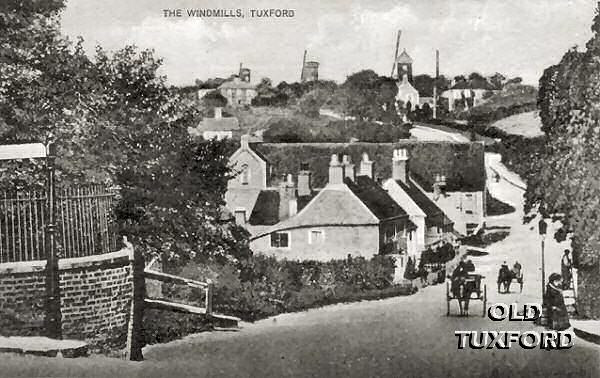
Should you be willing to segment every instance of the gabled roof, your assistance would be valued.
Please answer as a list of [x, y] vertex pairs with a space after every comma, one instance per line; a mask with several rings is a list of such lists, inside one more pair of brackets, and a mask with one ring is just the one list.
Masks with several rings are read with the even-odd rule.
[[257, 143], [251, 144], [251, 149], [261, 156], [265, 161], [269, 162], [272, 168], [271, 181], [273, 185], [284, 174], [297, 175], [300, 168], [300, 163], [307, 163], [312, 173], [312, 183], [314, 188], [323, 188], [328, 182], [329, 160], [332, 154], [349, 155], [353, 161], [362, 161], [362, 153], [366, 152], [374, 164], [375, 177], [386, 178], [391, 177], [391, 162], [394, 148], [407, 148], [410, 157], [409, 166], [412, 177], [421, 188], [428, 192], [432, 192], [436, 174], [446, 176], [446, 190], [450, 192], [460, 191], [465, 192], [484, 191], [486, 176], [484, 161], [484, 147], [482, 143], [476, 142], [471, 143], [427, 141], [403, 140], [396, 143]]
[[235, 131], [240, 130], [239, 123], [238, 119], [234, 117], [224, 117], [222, 118], [204, 118], [199, 124], [196, 130], [199, 132], [210, 131]]
[[441, 227], [453, 223], [435, 203], [413, 183], [409, 179], [408, 183], [405, 183], [401, 180], [395, 180], [398, 185], [404, 190], [426, 215], [425, 222], [428, 227], [437, 226]]
[[350, 189], [367, 207], [380, 221], [401, 216], [407, 216], [407, 213], [391, 198], [387, 192], [368, 176], [357, 176], [354, 182], [348, 178], [345, 179], [345, 183]]
[[408, 54], [404, 48], [402, 52], [398, 57], [397, 56], [396, 63], [404, 63], [409, 64], [413, 63], [413, 61], [411, 57]]

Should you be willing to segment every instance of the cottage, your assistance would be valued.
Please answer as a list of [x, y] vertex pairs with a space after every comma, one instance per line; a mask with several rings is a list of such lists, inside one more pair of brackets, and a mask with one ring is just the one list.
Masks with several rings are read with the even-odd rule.
[[[424, 213], [430, 212], [429, 222], [434, 221], [430, 231], [436, 230], [439, 224], [442, 234], [446, 234], [445, 227], [449, 227], [448, 220], [443, 220], [432, 206], [431, 202], [445, 214], [458, 232], [465, 235], [473, 232], [483, 225], [485, 220], [485, 201], [486, 179], [483, 143], [437, 142], [428, 142], [409, 140], [402, 140], [396, 143], [249, 143], [249, 136], [242, 136], [241, 147], [231, 156], [230, 161], [240, 174], [229, 181], [225, 200], [231, 212], [238, 210], [245, 213], [248, 221], [257, 205], [261, 191], [279, 191], [278, 186], [286, 180], [287, 174], [297, 177], [298, 211], [322, 188], [329, 183], [329, 157], [334, 154], [347, 155], [353, 161], [364, 160], [363, 153], [371, 158], [372, 180], [378, 182], [392, 177], [392, 157], [394, 149], [406, 149], [410, 159], [410, 180], [406, 190], [412, 191], [414, 203], [420, 203]], [[266, 225], [248, 224], [252, 233], [257, 229], [264, 230]], [[409, 209], [407, 202], [399, 202], [404, 211]], [[370, 165], [361, 163], [360, 167], [366, 169]], [[283, 221], [279, 218], [273, 224]]]
[[[415, 253], [414, 232], [416, 226], [409, 220], [406, 212], [369, 176], [365, 174], [368, 170], [363, 167], [357, 175], [349, 157], [345, 154], [341, 162], [335, 153], [331, 158], [329, 166], [329, 176], [327, 185], [321, 190], [297, 213], [289, 211], [287, 219], [254, 234], [251, 239], [251, 247], [254, 251], [290, 259], [311, 259], [325, 261], [332, 259], [344, 258], [348, 255], [369, 257], [381, 253], [399, 253], [404, 252]], [[289, 188], [293, 188], [293, 182], [288, 180]], [[293, 189], [289, 198], [293, 198]], [[295, 204], [289, 207], [295, 210]]]
[[446, 215], [442, 209], [418, 187], [410, 176], [409, 163], [409, 157], [406, 149], [393, 149], [392, 166], [392, 176], [383, 183], [383, 187], [394, 200], [409, 214], [409, 218], [416, 226], [416, 242], [418, 251], [422, 251], [429, 247], [433, 247], [444, 242], [451, 242], [453, 237], [454, 223]]
[[458, 102], [463, 102], [466, 109], [479, 105], [484, 99], [485, 92], [497, 92], [499, 89], [495, 87], [482, 78], [475, 78], [469, 81], [464, 80], [456, 82], [447, 90], [442, 93], [442, 97], [447, 98], [448, 100], [448, 110], [453, 112]]
[[234, 117], [222, 117], [222, 108], [218, 107], [214, 107], [214, 118], [204, 118], [196, 128], [189, 128], [188, 130], [191, 135], [196, 136], [202, 136], [204, 140], [209, 140], [215, 138], [218, 140], [226, 139], [230, 139], [239, 134], [240, 129], [238, 120]]

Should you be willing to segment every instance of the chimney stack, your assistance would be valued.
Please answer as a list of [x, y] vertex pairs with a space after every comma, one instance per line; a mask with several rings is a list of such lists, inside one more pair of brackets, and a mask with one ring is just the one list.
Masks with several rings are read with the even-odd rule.
[[249, 149], [249, 144], [250, 136], [249, 134], [245, 134], [241, 136], [241, 148], [246, 150]]
[[344, 167], [344, 176], [348, 178], [354, 182], [355, 180], [355, 166], [356, 165], [352, 164], [351, 159], [349, 155], [343, 155], [343, 158], [342, 163]]
[[409, 170], [408, 163], [409, 158], [407, 149], [402, 148], [400, 149], [394, 149], [393, 153], [392, 166], [392, 180], [399, 180], [405, 183], [408, 183]]
[[362, 176], [367, 176], [372, 179], [373, 179], [373, 162], [369, 160], [369, 156], [366, 152], [362, 154], [362, 161], [360, 162], [360, 166], [359, 175]]
[[433, 184], [433, 186], [434, 198], [437, 199], [443, 192], [444, 187], [445, 189], [446, 183], [446, 176], [444, 175], [436, 174], [435, 176], [435, 180]]
[[291, 173], [286, 175], [284, 175], [284, 181], [281, 182], [279, 186], [279, 194], [280, 198], [279, 205], [279, 219], [282, 220], [289, 218], [297, 213], [297, 207], [296, 190]]
[[234, 213], [235, 215], [235, 222], [237, 225], [244, 226], [246, 223], [246, 213], [245, 209], [236, 209]]
[[220, 107], [215, 107], [214, 110], [214, 118], [217, 119], [221, 119], [222, 117], [222, 108]]
[[344, 167], [339, 161], [338, 154], [332, 154], [329, 166], [329, 184], [334, 185], [339, 185], [343, 184], [344, 176]]
[[301, 169], [298, 174], [298, 196], [308, 196], [312, 194], [311, 181], [311, 173], [309, 169], [308, 164], [302, 162]]

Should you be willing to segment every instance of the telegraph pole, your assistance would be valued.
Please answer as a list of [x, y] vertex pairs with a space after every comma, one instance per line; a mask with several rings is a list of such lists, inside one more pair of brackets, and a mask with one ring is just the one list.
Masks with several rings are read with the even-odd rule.
[[436, 68], [434, 84], [433, 89], [433, 119], [437, 119], [437, 83], [439, 75], [439, 50], [436, 49]]
[[62, 339], [62, 319], [60, 301], [59, 270], [55, 236], [56, 231], [55, 216], [55, 163], [56, 155], [55, 146], [52, 142], [47, 145], [46, 169], [47, 171], [47, 213], [46, 238], [47, 242], [46, 247], [46, 278], [45, 283], [46, 293], [44, 325], [47, 337], [54, 339]]

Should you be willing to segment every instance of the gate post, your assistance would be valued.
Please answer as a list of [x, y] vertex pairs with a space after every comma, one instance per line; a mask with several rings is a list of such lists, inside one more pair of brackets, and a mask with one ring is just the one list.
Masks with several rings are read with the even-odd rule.
[[55, 217], [55, 157], [56, 159], [55, 146], [53, 143], [48, 143], [47, 148], [46, 166], [47, 174], [47, 224], [45, 232], [47, 236], [46, 253], [46, 265], [45, 284], [46, 292], [44, 325], [46, 336], [55, 339], [62, 339], [62, 324], [59, 271], [58, 260], [56, 253], [56, 245], [55, 234], [56, 230]]
[[[131, 302], [130, 313], [128, 325], [127, 344], [127, 359], [133, 361], [143, 361], [142, 349], [145, 343], [143, 323], [145, 291], [145, 275], [144, 277], [145, 262], [143, 254], [141, 250], [133, 248], [132, 274], [133, 276], [133, 294]], [[124, 242], [128, 248], [134, 247], [127, 242], [127, 238], [123, 237]]]

